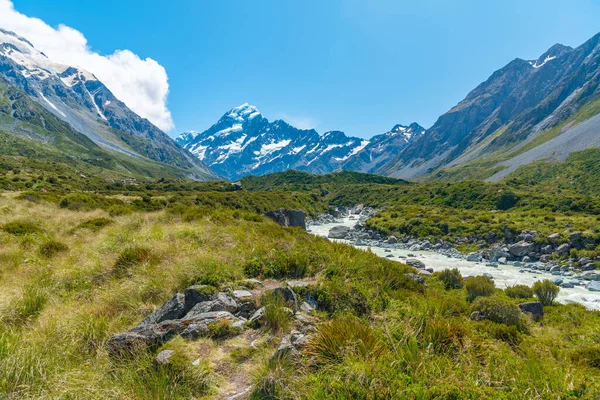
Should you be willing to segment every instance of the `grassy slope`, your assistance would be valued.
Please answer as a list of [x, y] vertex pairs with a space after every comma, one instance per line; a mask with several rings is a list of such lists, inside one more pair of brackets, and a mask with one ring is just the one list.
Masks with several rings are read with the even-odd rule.
[[[587, 360], [597, 352], [600, 315], [574, 305], [547, 307], [543, 322], [526, 322], [519, 330], [504, 324], [468, 320], [473, 305], [467, 302], [464, 289], [445, 291], [435, 277], [429, 279], [426, 290], [403, 277], [407, 267], [346, 246], [315, 238], [297, 229], [284, 229], [251, 213], [221, 209], [185, 218], [174, 212], [135, 213], [111, 218], [103, 209], [77, 212], [48, 203], [29, 203], [5, 192], [0, 199], [0, 213], [5, 221], [30, 222], [35, 229], [20, 237], [0, 230], [0, 392], [11, 398], [201, 398], [215, 396], [223, 390], [235, 370], [257, 377], [253, 398], [529, 398], [592, 398], [600, 393], [596, 369]], [[319, 283], [309, 289], [325, 310], [318, 317], [324, 322], [333, 317], [336, 329], [331, 341], [313, 342], [299, 359], [267, 362], [282, 333], [254, 332], [262, 344], [245, 359], [235, 358], [232, 348], [249, 345], [234, 338], [223, 342], [207, 339], [187, 343], [175, 338], [164, 347], [175, 350], [177, 360], [171, 368], [154, 368], [151, 353], [123, 362], [108, 357], [104, 343], [113, 334], [132, 327], [175, 292], [195, 282], [218, 284], [244, 278], [245, 265], [263, 265], [262, 273], [275, 278], [316, 275]], [[143, 247], [151, 254], [143, 261], [130, 267], [125, 278], [111, 275], [117, 258], [124, 250]], [[48, 259], [41, 255], [40, 248], [52, 239], [66, 245], [68, 249]], [[111, 223], [94, 231], [80, 225], [94, 218], [109, 218]], [[353, 323], [338, 317], [349, 314], [357, 316]], [[512, 302], [499, 290], [493, 297]], [[191, 366], [191, 360], [202, 358], [200, 366]]]
[[250, 176], [241, 179], [242, 186], [247, 190], [256, 191], [264, 191], [276, 189], [281, 190], [306, 190], [325, 185], [332, 186], [358, 184], [378, 184], [399, 185], [408, 184], [408, 182], [402, 180], [375, 175], [348, 171], [344, 171], [321, 175], [316, 175], [304, 172], [292, 170], [283, 172], [270, 174], [262, 176]]
[[521, 187], [534, 186], [543, 190], [572, 191], [596, 196], [600, 195], [600, 149], [589, 149], [572, 153], [564, 162], [556, 163], [558, 162], [539, 161], [520, 168], [506, 178], [511, 184]]

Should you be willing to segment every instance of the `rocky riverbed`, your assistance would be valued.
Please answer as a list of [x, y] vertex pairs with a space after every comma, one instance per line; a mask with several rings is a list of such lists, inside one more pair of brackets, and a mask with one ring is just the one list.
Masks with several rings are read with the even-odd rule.
[[428, 240], [421, 240], [406, 238], [386, 237], [365, 227], [364, 222], [374, 214], [375, 210], [365, 207], [357, 207], [347, 210], [340, 210], [308, 222], [307, 229], [314, 234], [334, 240], [350, 244], [358, 248], [372, 251], [379, 256], [408, 264], [416, 268], [423, 275], [449, 268], [458, 268], [463, 276], [487, 275], [493, 278], [497, 287], [503, 288], [517, 284], [532, 285], [535, 281], [549, 279], [562, 287], [558, 299], [560, 303], [574, 302], [582, 304], [588, 308], [600, 310], [600, 271], [592, 269], [592, 260], [580, 260], [560, 263], [552, 260], [548, 257], [538, 257], [537, 249], [533, 243], [533, 234], [525, 232], [515, 239], [521, 239], [509, 245], [497, 244], [490, 249], [464, 254], [453, 248], [451, 244], [440, 241], [432, 243]]

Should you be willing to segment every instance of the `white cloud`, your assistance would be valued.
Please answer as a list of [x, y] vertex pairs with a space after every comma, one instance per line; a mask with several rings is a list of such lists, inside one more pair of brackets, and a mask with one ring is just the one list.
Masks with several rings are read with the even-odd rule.
[[59, 63], [82, 68], [92, 73], [111, 90], [113, 94], [139, 115], [146, 118], [163, 130], [170, 130], [174, 128], [172, 117], [166, 103], [169, 90], [168, 77], [165, 69], [155, 60], [148, 58], [142, 60], [139, 56], [128, 50], [117, 50], [112, 54], [104, 56], [92, 51], [82, 33], [68, 26], [60, 25], [55, 28], [50, 26], [40, 19], [29, 17], [15, 10], [11, 0], [0, 0], [0, 27], [16, 33], [30, 41], [39, 50], [43, 52], [52, 60]]

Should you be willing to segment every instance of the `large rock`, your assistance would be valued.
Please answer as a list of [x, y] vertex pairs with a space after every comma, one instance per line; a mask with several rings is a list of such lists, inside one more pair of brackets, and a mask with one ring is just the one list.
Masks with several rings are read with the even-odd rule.
[[164, 321], [158, 324], [146, 324], [140, 325], [128, 331], [116, 335], [107, 341], [107, 348], [110, 355], [115, 356], [124, 356], [131, 355], [148, 348], [158, 348], [179, 333], [183, 331], [184, 325], [179, 321]]
[[557, 248], [557, 253], [558, 251], [559, 256], [568, 256], [570, 251], [571, 247], [568, 243], [564, 243]]
[[173, 297], [163, 304], [160, 308], [155, 311], [142, 322], [142, 324], [154, 324], [162, 322], [168, 320], [176, 320], [181, 318], [190, 310], [186, 308], [185, 299], [185, 295], [178, 293]]
[[483, 258], [483, 257], [482, 253], [478, 251], [479, 252], [472, 252], [467, 255], [466, 260], [472, 262], [481, 262]]
[[425, 269], [425, 267], [426, 267], [424, 263], [416, 259], [408, 259], [404, 262], [408, 265], [414, 268], [419, 269]]
[[301, 210], [291, 210], [282, 208], [277, 210], [267, 212], [263, 216], [270, 218], [281, 226], [286, 227], [300, 227], [306, 231], [306, 213]]
[[596, 292], [600, 292], [600, 282], [596, 281], [592, 281], [587, 285], [587, 289], [590, 291]]
[[346, 238], [349, 234], [351, 230], [349, 227], [343, 226], [336, 226], [329, 230], [328, 237], [334, 239], [342, 239]]
[[230, 313], [225, 311], [215, 311], [217, 312], [195, 313], [191, 312], [183, 318], [183, 324], [187, 327], [181, 332], [181, 336], [185, 339], [190, 340], [194, 340], [204, 336], [207, 336], [210, 332], [208, 325], [215, 322], [226, 320], [230, 321], [232, 325], [242, 321]]
[[186, 289], [185, 294], [185, 306], [187, 310], [191, 310], [196, 304], [203, 302], [210, 301], [214, 299], [214, 288], [206, 285], [196, 285], [190, 287]]
[[527, 255], [534, 250], [534, 244], [529, 242], [521, 241], [519, 242], [514, 244], [509, 247], [509, 251], [513, 256], [518, 257], [523, 257]]
[[531, 314], [534, 320], [538, 320], [542, 318], [544, 314], [542, 302], [527, 302], [526, 303], [522, 303], [518, 305], [522, 312]]

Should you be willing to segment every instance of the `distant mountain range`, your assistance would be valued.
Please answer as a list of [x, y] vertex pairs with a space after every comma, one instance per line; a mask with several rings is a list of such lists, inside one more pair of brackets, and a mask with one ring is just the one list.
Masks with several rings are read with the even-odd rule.
[[0, 28], [0, 157], [22, 156], [66, 163], [70, 160], [96, 167], [106, 176], [208, 180], [226, 178], [236, 180], [249, 175], [261, 175], [293, 169], [315, 174], [323, 174], [338, 171], [356, 171], [407, 179], [438, 180], [477, 179], [495, 181], [505, 178], [521, 167], [540, 160], [564, 161], [573, 151], [600, 148], [600, 33], [577, 48], [556, 44], [535, 60], [516, 59], [494, 73], [426, 130], [416, 123], [394, 126], [390, 131], [365, 139], [349, 136], [339, 130], [320, 134], [314, 130], [301, 130], [281, 120], [270, 122], [256, 107], [246, 104], [229, 110], [214, 125], [204, 132], [186, 132], [174, 140], [148, 121], [134, 113], [91, 73], [80, 68], [56, 63], [39, 51], [25, 38]]
[[[58, 64], [39, 52], [27, 39], [0, 28], [0, 91], [3, 95], [0, 99], [0, 130], [46, 146], [50, 149], [123, 174], [152, 177], [182, 177], [200, 180], [214, 179], [218, 177], [202, 162], [180, 147], [167, 135], [147, 120], [137, 115], [111, 93], [109, 89], [92, 74], [76, 67]], [[0, 155], [9, 150], [5, 148], [0, 151]]]
[[375, 172], [399, 178], [414, 178], [424, 176], [434, 179], [460, 179], [471, 178], [497, 180], [504, 178], [519, 167], [540, 159], [565, 160], [573, 151], [600, 146], [600, 33], [575, 49], [559, 44], [553, 46], [536, 60], [515, 59], [469, 93], [465, 99], [439, 118], [427, 132], [400, 152], [388, 163]]
[[423, 134], [424, 128], [415, 123], [408, 126], [397, 125], [390, 131], [367, 140], [349, 136], [339, 131], [331, 131], [320, 135], [314, 130], [300, 130], [281, 120], [269, 122], [254, 105], [245, 104], [227, 111], [214, 126], [201, 133], [186, 131], [175, 140], [218, 173], [235, 180], [247, 175], [260, 175], [292, 169], [314, 173], [327, 173], [339, 170], [352, 170], [364, 172], [372, 172], [380, 167], [396, 153], [411, 143]]

